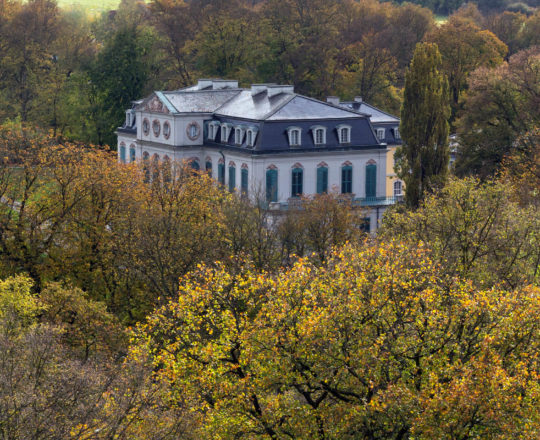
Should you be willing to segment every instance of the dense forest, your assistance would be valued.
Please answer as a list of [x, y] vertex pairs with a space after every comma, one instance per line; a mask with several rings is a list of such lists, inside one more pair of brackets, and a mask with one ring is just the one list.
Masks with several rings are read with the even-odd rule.
[[[95, 17], [76, 9], [62, 9], [52, 0], [0, 0], [0, 439], [121, 439], [538, 439], [540, 435], [540, 12], [538, 2], [431, 0], [406, 3], [371, 0], [182, 0], [122, 1], [117, 9]], [[369, 102], [400, 116], [404, 146], [397, 154], [397, 171], [406, 183], [406, 202], [387, 209], [376, 237], [362, 231], [363, 214], [346, 195], [332, 193], [303, 198], [299, 209], [288, 209], [276, 220], [257, 196], [251, 200], [221, 188], [209, 176], [181, 163], [119, 163], [109, 147], [131, 101], [158, 89], [174, 89], [194, 83], [199, 77], [236, 77], [241, 83], [272, 82], [293, 84], [298, 92], [318, 98], [363, 96]], [[448, 134], [456, 134], [457, 162], [449, 168]], [[437, 22], [434, 13], [450, 15]]]

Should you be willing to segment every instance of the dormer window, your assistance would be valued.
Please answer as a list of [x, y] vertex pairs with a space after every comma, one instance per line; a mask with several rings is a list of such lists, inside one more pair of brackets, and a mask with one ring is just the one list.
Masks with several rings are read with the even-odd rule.
[[311, 128], [312, 131], [314, 144], [318, 146], [326, 144], [326, 127], [322, 126], [315, 126]]
[[401, 136], [399, 130], [400, 129], [396, 127], [395, 129], [394, 127], [394, 136], [396, 140], [401, 140]]
[[242, 127], [235, 127], [234, 131], [235, 137], [235, 144], [237, 145], [241, 145], [243, 142], [244, 135], [245, 129]]
[[300, 146], [301, 144], [301, 128], [297, 127], [289, 127], [287, 131], [288, 132], [289, 144], [291, 147], [296, 146]]
[[248, 147], [253, 147], [255, 143], [255, 141], [257, 134], [258, 131], [257, 128], [251, 127], [252, 128], [248, 128], [246, 134], [246, 143]]
[[216, 138], [219, 127], [219, 125], [220, 125], [218, 121], [212, 121], [208, 123], [208, 139], [214, 141]]
[[379, 141], [383, 141], [385, 138], [385, 129], [383, 128], [378, 128], [377, 131], [377, 137]]
[[231, 125], [226, 123], [222, 123], [224, 124], [221, 124], [221, 142], [228, 142], [231, 130]]
[[351, 142], [351, 127], [347, 125], [338, 125], [337, 128], [339, 143], [342, 144], [347, 144]]
[[125, 126], [127, 127], [131, 127], [134, 125], [135, 121], [135, 114], [134, 110], [131, 109], [126, 111], [126, 117]]

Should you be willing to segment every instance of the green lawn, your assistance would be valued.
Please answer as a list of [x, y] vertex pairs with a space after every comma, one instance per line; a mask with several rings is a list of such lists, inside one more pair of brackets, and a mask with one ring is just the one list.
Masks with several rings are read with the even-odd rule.
[[69, 8], [70, 6], [81, 7], [90, 12], [95, 13], [113, 9], [117, 7], [121, 0], [58, 0], [59, 6], [63, 8]]

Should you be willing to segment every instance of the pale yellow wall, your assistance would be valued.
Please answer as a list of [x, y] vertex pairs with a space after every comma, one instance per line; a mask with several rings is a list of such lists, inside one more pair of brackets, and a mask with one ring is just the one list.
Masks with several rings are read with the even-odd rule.
[[386, 183], [386, 197], [394, 197], [393, 186], [393, 181], [397, 178], [394, 171], [394, 155], [397, 145], [388, 145], [387, 161], [386, 168], [387, 172]]

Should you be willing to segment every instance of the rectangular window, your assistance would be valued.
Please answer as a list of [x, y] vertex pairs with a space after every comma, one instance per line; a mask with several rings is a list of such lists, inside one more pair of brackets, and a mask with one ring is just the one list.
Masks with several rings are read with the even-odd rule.
[[303, 192], [303, 170], [300, 168], [296, 168], [292, 170], [292, 180], [291, 195], [292, 197], [296, 197], [300, 196]]
[[340, 130], [341, 134], [341, 143], [348, 143], [350, 142], [349, 137], [349, 129], [347, 128], [343, 128]]
[[241, 171], [241, 190], [243, 194], [247, 194], [248, 192], [248, 169], [242, 168]]
[[324, 143], [324, 133], [323, 129], [316, 129], [315, 134], [315, 143], [318, 145], [320, 145]]
[[385, 129], [381, 128], [380, 128], [378, 129], [377, 130], [377, 139], [381, 141], [385, 139]]
[[229, 189], [231, 192], [234, 191], [234, 190], [236, 186], [236, 169], [234, 166], [230, 166], [229, 169]]
[[317, 193], [320, 194], [326, 193], [328, 189], [328, 168], [326, 167], [321, 167], [317, 168]]
[[291, 131], [291, 145], [299, 145], [299, 134], [298, 130], [295, 130]]
[[352, 167], [350, 166], [343, 166], [341, 172], [341, 191], [343, 194], [347, 194], [352, 193]]
[[394, 135], [396, 140], [401, 140], [400, 131], [399, 133], [399, 128], [395, 128], [394, 131]]
[[218, 166], [218, 182], [222, 184], [223, 186], [225, 183], [225, 165], [221, 163], [219, 163]]

